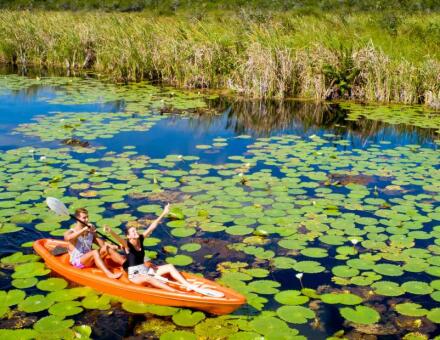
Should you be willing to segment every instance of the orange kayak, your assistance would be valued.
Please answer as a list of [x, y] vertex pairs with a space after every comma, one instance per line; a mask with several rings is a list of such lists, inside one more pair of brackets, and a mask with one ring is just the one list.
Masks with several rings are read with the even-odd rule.
[[246, 300], [244, 296], [228, 288], [222, 286], [217, 283], [189, 273], [181, 273], [189, 282], [223, 293], [224, 297], [216, 297], [206, 296], [193, 291], [187, 291], [179, 286], [169, 283], [174, 289], [180, 289], [179, 292], [170, 292], [149, 286], [139, 285], [130, 282], [127, 275], [120, 266], [116, 266], [112, 261], [106, 261], [106, 264], [112, 272], [118, 272], [123, 271], [122, 277], [115, 279], [110, 279], [99, 269], [95, 267], [79, 269], [72, 266], [69, 262], [69, 255], [66, 253], [56, 256], [51, 253], [56, 248], [67, 248], [67, 242], [61, 240], [49, 239], [40, 239], [33, 243], [34, 250], [43, 258], [47, 266], [57, 273], [71, 281], [93, 288], [98, 291], [128, 299], [153, 304], [198, 309], [210, 313], [218, 315], [227, 314], [232, 312], [244, 304]]

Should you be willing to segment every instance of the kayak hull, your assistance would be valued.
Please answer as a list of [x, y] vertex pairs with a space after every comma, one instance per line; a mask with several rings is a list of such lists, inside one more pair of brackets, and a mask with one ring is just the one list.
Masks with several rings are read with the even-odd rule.
[[69, 255], [65, 254], [56, 256], [50, 252], [57, 247], [62, 247], [67, 248], [68, 243], [62, 240], [48, 239], [41, 239], [33, 242], [33, 248], [43, 259], [48, 267], [55, 272], [69, 280], [79, 284], [91, 287], [98, 291], [127, 299], [145, 303], [197, 309], [213, 314], [220, 315], [231, 313], [247, 302], [245, 297], [231, 289], [222, 286], [217, 283], [189, 273], [181, 273], [188, 281], [200, 284], [202, 288], [215, 290], [224, 294], [221, 298], [206, 296], [192, 291], [189, 292], [176, 285], [170, 285], [176, 289], [181, 289], [177, 292], [169, 292], [165, 290], [143, 285], [136, 285], [129, 281], [127, 275], [120, 266], [117, 266], [110, 261], [106, 262], [111, 271], [124, 273], [117, 279], [110, 279], [99, 269], [95, 267], [80, 269], [72, 266], [69, 262]]

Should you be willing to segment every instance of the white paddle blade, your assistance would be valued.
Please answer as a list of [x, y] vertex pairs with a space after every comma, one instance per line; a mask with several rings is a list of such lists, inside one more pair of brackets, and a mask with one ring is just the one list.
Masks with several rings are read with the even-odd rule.
[[194, 291], [203, 295], [216, 298], [220, 298], [224, 297], [224, 294], [221, 292], [214, 290], [206, 288], [197, 287], [193, 287], [193, 289]]
[[56, 213], [58, 215], [69, 215], [69, 213], [64, 203], [57, 199], [52, 197], [47, 197], [46, 199], [46, 203], [50, 209]]

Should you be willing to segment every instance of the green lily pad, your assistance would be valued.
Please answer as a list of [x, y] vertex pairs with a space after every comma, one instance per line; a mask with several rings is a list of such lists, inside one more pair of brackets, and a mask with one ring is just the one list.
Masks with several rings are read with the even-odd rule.
[[282, 304], [289, 305], [301, 305], [308, 302], [309, 301], [309, 297], [302, 295], [300, 291], [294, 290], [290, 290], [286, 291], [282, 291], [276, 294], [274, 298], [278, 302]]
[[310, 309], [305, 307], [299, 306], [283, 306], [278, 308], [276, 312], [279, 317], [284, 320], [291, 323], [297, 324], [301, 324], [306, 323], [308, 319], [312, 319], [315, 317], [315, 313]]
[[111, 305], [110, 304], [110, 299], [108, 296], [104, 295], [100, 296], [92, 294], [90, 294], [83, 298], [81, 302], [83, 307], [87, 309], [93, 309], [106, 310], [110, 309]]
[[193, 252], [197, 251], [201, 249], [201, 245], [197, 243], [189, 243], [182, 246], [181, 245], [181, 250], [182, 250], [189, 252]]
[[391, 264], [376, 264], [372, 269], [376, 272], [382, 275], [391, 276], [399, 276], [403, 275], [404, 272], [403, 271], [399, 266]]
[[196, 233], [196, 229], [194, 228], [176, 228], [171, 230], [171, 234], [174, 236], [179, 237], [187, 237], [192, 235]]
[[226, 232], [227, 233], [231, 235], [247, 235], [252, 233], [254, 229], [244, 226], [231, 226], [233, 227], [229, 227], [225, 230]]
[[24, 300], [18, 304], [18, 309], [27, 313], [33, 313], [42, 311], [48, 309], [51, 305], [52, 307], [53, 302], [45, 297], [45, 296], [37, 294], [29, 297]]
[[393, 307], [397, 310], [396, 311], [403, 315], [411, 316], [416, 317], [420, 317], [426, 315], [428, 312], [428, 310], [422, 308], [422, 306], [418, 304], [412, 303], [401, 303], [403, 304], [398, 304]]
[[147, 312], [153, 314], [160, 316], [170, 316], [175, 314], [180, 309], [173, 307], [157, 305], [147, 305]]
[[428, 319], [435, 323], [440, 324], [440, 308], [434, 308], [428, 312], [427, 317]]
[[8, 291], [0, 291], [0, 306], [4, 307], [8, 307], [21, 303], [24, 299], [26, 295], [24, 291], [18, 290], [12, 290]]
[[379, 313], [375, 310], [369, 307], [361, 306], [356, 306], [355, 309], [347, 307], [340, 308], [340, 313], [345, 319], [354, 323], [361, 324], [371, 324], [375, 323], [379, 321], [380, 317]]
[[193, 261], [194, 260], [190, 257], [186, 255], [177, 255], [173, 257], [167, 257], [166, 260], [167, 263], [170, 263], [177, 266], [186, 266], [192, 263]]
[[328, 294], [324, 294], [320, 295], [321, 300], [326, 303], [331, 304], [339, 304], [352, 305], [356, 305], [362, 303], [363, 299], [357, 295], [350, 293], [330, 293]]
[[45, 268], [44, 264], [39, 262], [29, 262], [31, 263], [27, 263], [21, 264], [15, 267], [15, 271], [12, 275], [12, 278], [17, 279], [21, 279], [33, 277], [38, 276], [42, 276], [47, 275], [50, 271], [51, 270]]
[[60, 290], [52, 292], [51, 292], [45, 297], [53, 302], [70, 301], [74, 300], [80, 297], [84, 297], [88, 295], [94, 295], [93, 291], [91, 288], [87, 287], [75, 287], [75, 288]]
[[0, 337], [3, 339], [12, 339], [27, 340], [36, 339], [38, 336], [38, 332], [32, 329], [17, 329], [13, 330], [5, 329], [0, 329]]
[[45, 291], [54, 291], [61, 290], [67, 287], [68, 283], [64, 279], [58, 278], [49, 278], [49, 279], [42, 281], [38, 282], [37, 287], [39, 289]]
[[122, 308], [127, 311], [131, 313], [138, 314], [144, 314], [148, 312], [149, 312], [149, 308], [150, 306], [144, 303], [135, 301], [131, 301], [127, 300], [122, 303]]
[[359, 274], [359, 270], [356, 269], [348, 266], [340, 265], [342, 266], [336, 266], [332, 268], [332, 271], [334, 275], [345, 278], [356, 276]]
[[181, 310], [172, 316], [172, 319], [175, 324], [179, 326], [186, 327], [192, 327], [194, 326], [204, 319], [205, 319], [205, 317], [204, 313], [196, 311], [197, 312], [192, 312], [191, 310], [183, 309], [185, 310]]
[[62, 317], [70, 316], [78, 314], [82, 312], [84, 310], [80, 307], [81, 303], [77, 301], [64, 301], [59, 303], [58, 303], [51, 306], [48, 310], [50, 314], [55, 315]]
[[199, 323], [195, 327], [195, 332], [198, 338], [217, 338], [222, 339], [227, 338], [231, 335], [237, 333], [238, 327], [235, 322], [230, 322], [227, 318], [223, 317], [218, 317], [216, 318], [210, 318], [206, 319]]
[[402, 284], [402, 288], [406, 290], [408, 292], [414, 294], [422, 295], [429, 294], [433, 292], [433, 288], [427, 283], [426, 282], [414, 281], [408, 281]]
[[398, 284], [394, 282], [386, 281], [381, 281], [373, 284], [372, 287], [374, 290], [376, 294], [378, 294], [386, 296], [398, 296], [403, 295], [406, 291], [405, 289]]
[[28, 288], [32, 287], [36, 285], [38, 281], [38, 279], [34, 277], [30, 277], [32, 278], [22, 279], [16, 279], [12, 280], [11, 284], [16, 288], [21, 289]]
[[328, 256], [328, 253], [326, 249], [318, 248], [307, 248], [301, 250], [301, 254], [309, 257], [318, 258], [324, 258]]
[[64, 330], [69, 328], [74, 325], [74, 321], [70, 319], [65, 320], [63, 316], [50, 315], [52, 316], [47, 316], [40, 319], [34, 324], [34, 329], [40, 332], [55, 332]]
[[258, 316], [252, 320], [249, 324], [250, 328], [260, 334], [265, 336], [269, 336], [273, 334], [279, 330], [285, 330], [290, 328], [287, 323], [273, 316]]
[[160, 340], [197, 340], [197, 336], [195, 334], [188, 331], [184, 331], [180, 330], [179, 331], [175, 331], [167, 332], [161, 335]]
[[256, 280], [248, 284], [248, 289], [259, 294], [269, 294], [267, 295], [279, 293], [277, 292], [280, 291], [276, 288], [280, 287], [280, 283], [275, 281], [269, 280]]
[[39, 256], [32, 254], [25, 255], [21, 252], [17, 252], [9, 256], [3, 257], [0, 261], [1, 263], [11, 265], [37, 261], [41, 258]]
[[80, 325], [72, 328], [75, 334], [75, 338], [82, 339], [89, 339], [91, 335], [92, 331], [92, 329], [90, 326], [86, 325]]
[[294, 269], [299, 272], [306, 273], [318, 273], [324, 271], [325, 269], [319, 262], [313, 261], [302, 261], [295, 264], [294, 265]]

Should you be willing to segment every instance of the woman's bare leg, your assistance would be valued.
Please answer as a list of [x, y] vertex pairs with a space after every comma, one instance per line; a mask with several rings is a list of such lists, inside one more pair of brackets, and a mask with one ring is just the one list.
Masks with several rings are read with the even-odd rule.
[[163, 289], [172, 292], [177, 292], [179, 291], [154, 278], [147, 275], [140, 275], [130, 280], [134, 283], [141, 285], [147, 283], [157, 288]]
[[191, 283], [188, 282], [172, 264], [166, 264], [168, 265], [163, 265], [158, 267], [157, 266], [156, 275], [161, 276], [165, 275], [166, 274], [170, 274], [171, 277], [180, 283], [187, 287], [191, 287]]
[[91, 266], [94, 264], [105, 273], [107, 277], [114, 279], [118, 278], [123, 274], [121, 273], [117, 273], [113, 274], [105, 265], [102, 260], [98, 251], [99, 250], [93, 250], [83, 255], [80, 259], [81, 264], [85, 266]]

